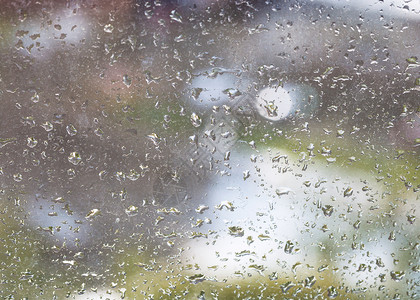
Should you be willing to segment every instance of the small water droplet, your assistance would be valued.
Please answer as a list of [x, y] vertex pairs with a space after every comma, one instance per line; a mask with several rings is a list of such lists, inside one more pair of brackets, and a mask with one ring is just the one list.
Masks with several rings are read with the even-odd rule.
[[81, 157], [79, 153], [77, 152], [71, 152], [68, 158], [68, 161], [74, 165], [78, 165], [80, 163], [81, 159]]
[[286, 195], [290, 193], [291, 192], [293, 191], [289, 188], [287, 187], [284, 187], [276, 189], [276, 194], [279, 196]]
[[22, 174], [18, 173], [13, 175], [13, 179], [17, 182], [23, 181], [22, 180], [23, 178]]
[[36, 91], [32, 97], [31, 96], [31, 101], [34, 103], [38, 103], [39, 101], [39, 96], [37, 92]]
[[67, 170], [67, 175], [71, 177], [74, 177], [76, 174], [75, 170], [71, 168]]
[[288, 240], [285, 245], [284, 250], [285, 253], [290, 254], [291, 254], [294, 248], [294, 243], [289, 240]]
[[193, 126], [196, 127], [200, 127], [202, 123], [202, 121], [200, 117], [195, 113], [192, 113], [190, 119], [192, 123]]
[[138, 214], [138, 209], [139, 211], [138, 207], [131, 205], [126, 209], [125, 208], [125, 213], [130, 217], [134, 216]]
[[328, 297], [331, 298], [336, 298], [338, 296], [338, 292], [336, 288], [334, 286], [330, 286], [327, 290]]
[[187, 280], [194, 284], [197, 284], [207, 279], [206, 278], [203, 274], [197, 274], [190, 276], [186, 277]]
[[108, 33], [112, 33], [114, 29], [114, 28], [112, 24], [108, 24], [104, 26], [104, 31]]
[[329, 217], [330, 216], [331, 216], [334, 210], [334, 207], [330, 205], [326, 205], [322, 207], [322, 209], [324, 213], [324, 215]]
[[92, 209], [86, 216], [85, 218], [87, 219], [91, 219], [97, 216], [101, 215], [101, 211], [98, 209]]
[[305, 281], [305, 287], [310, 288], [315, 284], [316, 280], [314, 276], [310, 276], [306, 278]]
[[69, 124], [70, 125], [66, 126], [67, 133], [71, 136], [73, 136], [77, 134], [77, 131], [75, 127], [73, 126], [75, 125]]
[[99, 175], [100, 180], [105, 180], [103, 179], [107, 176], [108, 172], [104, 170], [100, 171], [98, 175]]
[[148, 135], [147, 134], [147, 138], [148, 138], [152, 141], [155, 146], [157, 146], [159, 144], [160, 140], [160, 139], [156, 133], [152, 133]]
[[290, 281], [285, 283], [279, 286], [281, 287], [283, 293], [287, 293], [289, 290], [295, 286], [295, 284]]
[[221, 210], [224, 208], [225, 208], [231, 211], [234, 211], [235, 208], [232, 202], [226, 201], [222, 201], [221, 203], [215, 206], [216, 209]]
[[276, 272], [274, 272], [268, 276], [269, 280], [273, 281], [278, 279], [278, 273]]
[[350, 197], [353, 193], [353, 189], [350, 187], [348, 187], [344, 192], [344, 197]]
[[34, 148], [38, 143], [38, 142], [35, 138], [31, 137], [28, 137], [27, 140], [27, 146], [31, 148]]
[[47, 121], [40, 126], [43, 127], [45, 131], [46, 130], [48, 132], [52, 130], [53, 128], [53, 124], [51, 122]]
[[202, 213], [206, 210], [210, 208], [209, 207], [205, 205], [201, 205], [196, 209], [195, 210], [196, 212], [201, 214]]
[[242, 237], [244, 235], [244, 231], [243, 228], [242, 228], [238, 226], [232, 226], [228, 228], [229, 230], [229, 234], [236, 237]]
[[127, 75], [123, 75], [123, 83], [128, 87], [130, 87], [132, 83], [132, 82], [131, 78]]
[[172, 10], [170, 16], [171, 19], [177, 22], [182, 23], [182, 18], [176, 10]]
[[129, 173], [126, 176], [129, 180], [134, 181], [136, 181], [140, 176], [140, 172], [139, 174], [136, 170], [132, 169], [131, 169]]

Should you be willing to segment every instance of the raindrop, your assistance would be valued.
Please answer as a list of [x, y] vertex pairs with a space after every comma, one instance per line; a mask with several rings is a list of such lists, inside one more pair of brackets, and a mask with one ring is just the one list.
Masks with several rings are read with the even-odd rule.
[[130, 87], [132, 83], [132, 82], [131, 78], [127, 75], [123, 75], [123, 83], [128, 87]]
[[202, 121], [200, 117], [195, 113], [192, 113], [190, 118], [191, 122], [194, 127], [200, 127], [202, 123]]
[[207, 279], [206, 278], [203, 274], [194, 274], [196, 275], [189, 276], [185, 278], [190, 282], [194, 284], [197, 284]]
[[353, 193], [353, 189], [350, 187], [348, 187], [344, 192], [344, 197], [350, 197]]
[[81, 157], [79, 153], [77, 152], [71, 152], [68, 158], [68, 161], [74, 165], [78, 165], [80, 163], [81, 159]]
[[136, 170], [132, 169], [131, 169], [129, 173], [126, 176], [129, 180], [134, 181], [136, 181], [140, 176], [140, 172], [139, 174]]
[[244, 231], [243, 228], [242, 228], [238, 226], [232, 226], [228, 228], [229, 230], [229, 234], [236, 237], [242, 237], [244, 235]]
[[92, 219], [100, 215], [101, 215], [101, 211], [98, 209], [92, 209], [86, 216], [85, 218], [89, 220], [90, 219]]
[[289, 240], [288, 240], [285, 245], [284, 250], [285, 253], [290, 254], [291, 254], [294, 248], [294, 243]]
[[334, 207], [330, 205], [326, 205], [322, 207], [322, 209], [324, 213], [324, 215], [329, 217], [330, 216], [331, 216], [334, 210]]
[[202, 214], [205, 210], [209, 209], [209, 207], [205, 205], [201, 205], [196, 209], [195, 210], [196, 212]]
[[35, 138], [31, 137], [28, 137], [27, 140], [27, 146], [31, 148], [34, 148], [38, 143], [38, 142]]
[[72, 136], [76, 135], [77, 133], [77, 131], [75, 127], [71, 124], [70, 124], [66, 126], [66, 130], [69, 135]]
[[51, 122], [47, 121], [40, 126], [42, 127], [48, 132], [52, 130], [53, 128], [53, 124]]
[[334, 286], [330, 286], [327, 290], [328, 297], [331, 298], [336, 298], [338, 296], [338, 292], [336, 288]]
[[316, 280], [314, 276], [310, 276], [306, 278], [305, 281], [305, 287], [310, 288], [315, 284]]
[[130, 217], [137, 215], [138, 213], [139, 208], [135, 206], [131, 205], [126, 209], [125, 208], [125, 213]]
[[31, 96], [31, 101], [34, 103], [38, 103], [39, 101], [39, 96], [37, 92], [36, 91], [32, 97]]
[[22, 174], [18, 173], [13, 175], [13, 179], [17, 182], [23, 181], [22, 180], [23, 178]]
[[112, 24], [108, 24], [104, 26], [104, 31], [108, 33], [112, 33], [114, 29], [114, 28]]
[[182, 23], [182, 18], [176, 10], [172, 10], [170, 16], [171, 19], [177, 22]]

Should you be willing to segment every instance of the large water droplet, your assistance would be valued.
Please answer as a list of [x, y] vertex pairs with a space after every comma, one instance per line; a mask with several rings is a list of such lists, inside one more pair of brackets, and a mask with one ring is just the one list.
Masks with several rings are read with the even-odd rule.
[[68, 161], [74, 165], [78, 165], [80, 163], [81, 159], [81, 157], [79, 153], [77, 152], [71, 152], [68, 158]]

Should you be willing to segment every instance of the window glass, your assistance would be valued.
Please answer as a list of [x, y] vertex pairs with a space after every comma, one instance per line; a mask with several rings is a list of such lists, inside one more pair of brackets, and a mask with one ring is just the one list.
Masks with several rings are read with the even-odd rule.
[[420, 77], [420, 6], [418, 0], [347, 1], [343, 0], [283, 1], [173, 0], [1, 1], [0, 6], [0, 222], [0, 296], [6, 299], [336, 299], [419, 299], [419, 215]]

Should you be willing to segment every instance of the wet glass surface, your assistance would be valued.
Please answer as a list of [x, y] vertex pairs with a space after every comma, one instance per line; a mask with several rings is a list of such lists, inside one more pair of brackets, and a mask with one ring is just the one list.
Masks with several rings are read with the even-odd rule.
[[121, 1], [4, 1], [0, 1], [0, 224], [0, 296], [6, 299], [309, 299], [337, 298], [342, 299], [417, 299], [419, 295], [419, 212], [420, 78], [420, 6], [416, 0], [374, 1], [229, 1], [225, 0]]

